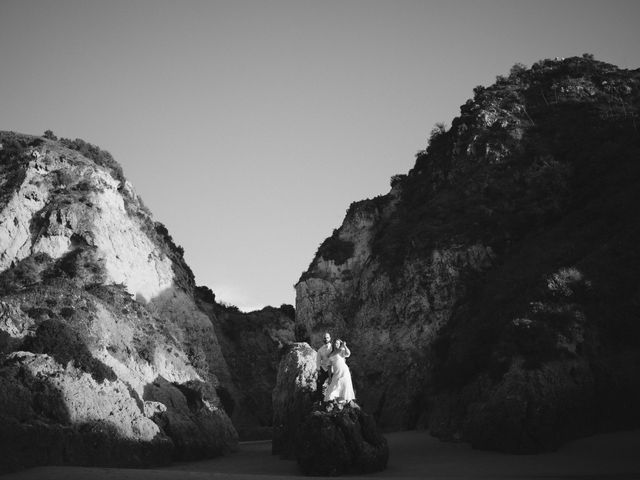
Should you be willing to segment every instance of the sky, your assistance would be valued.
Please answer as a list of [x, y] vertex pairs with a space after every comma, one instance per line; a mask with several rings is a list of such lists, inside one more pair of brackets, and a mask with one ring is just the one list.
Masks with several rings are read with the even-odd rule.
[[295, 302], [294, 285], [310, 263], [319, 244], [340, 225], [351, 202], [388, 193], [390, 177], [413, 167], [416, 152], [425, 148], [430, 131], [438, 121], [449, 125], [476, 85], [488, 85], [518, 62], [528, 66], [541, 59], [593, 53], [597, 59], [628, 68], [640, 68], [640, 3], [636, 0], [519, 1], [297, 0], [166, 1], [162, 0], [0, 0], [0, 129], [40, 135], [49, 128], [58, 136], [83, 139], [111, 152], [157, 220], [166, 225], [195, 274], [197, 284], [209, 286], [220, 300], [247, 310]]

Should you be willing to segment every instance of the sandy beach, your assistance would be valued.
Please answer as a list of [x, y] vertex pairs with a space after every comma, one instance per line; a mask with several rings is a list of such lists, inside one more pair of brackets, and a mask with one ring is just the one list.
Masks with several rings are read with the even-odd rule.
[[[501, 479], [612, 478], [640, 478], [640, 430], [592, 436], [565, 445], [558, 452], [535, 455], [512, 455], [475, 450], [468, 445], [441, 442], [423, 431], [402, 432], [387, 434], [391, 453], [387, 471], [365, 476], [347, 476], [351, 478], [391, 478], [452, 479], [497, 478]], [[42, 479], [55, 480], [105, 479], [146, 480], [184, 479], [195, 480], [203, 479], [266, 480], [281, 478], [309, 478], [300, 475], [295, 461], [286, 461], [271, 455], [271, 442], [265, 441], [241, 443], [238, 453], [225, 457], [197, 462], [181, 463], [158, 469], [131, 469], [64, 467], [40, 467], [6, 475], [3, 479], [28, 480]]]

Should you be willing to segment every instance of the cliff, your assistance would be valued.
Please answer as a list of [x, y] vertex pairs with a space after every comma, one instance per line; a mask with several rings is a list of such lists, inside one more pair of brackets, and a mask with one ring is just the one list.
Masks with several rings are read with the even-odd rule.
[[513, 452], [532, 452], [554, 449], [564, 440], [604, 430], [639, 426], [640, 416], [634, 406], [640, 399], [640, 370], [639, 285], [636, 275], [640, 266], [637, 244], [640, 239], [639, 199], [640, 155], [640, 71], [620, 69], [587, 56], [537, 62], [529, 70], [519, 64], [489, 87], [477, 87], [449, 128], [435, 127], [426, 150], [418, 152], [414, 168], [406, 175], [394, 176], [389, 194], [352, 204], [341, 226], [321, 246], [296, 286], [296, 332], [316, 346], [325, 329], [347, 340], [353, 355], [349, 359], [359, 403], [375, 413], [378, 423], [385, 429], [427, 428], [442, 439], [470, 441], [474, 446]]
[[232, 381], [209, 318], [195, 304], [193, 275], [164, 226], [154, 220], [110, 154], [80, 140], [72, 141], [0, 132], [0, 332], [0, 421], [4, 468], [50, 463], [139, 465], [218, 455], [236, 447], [237, 435], [215, 391]]
[[246, 313], [240, 312], [237, 308], [216, 303], [214, 294], [206, 287], [197, 287], [196, 293], [197, 304], [209, 317], [212, 323], [230, 372], [232, 384], [237, 389], [228, 392], [227, 401], [230, 406], [226, 408], [239, 434], [241, 440], [252, 440], [272, 438], [273, 415], [272, 393], [276, 385], [277, 372], [282, 354], [294, 340], [294, 325], [295, 311], [291, 305], [283, 305], [279, 308], [267, 307], [261, 310]]

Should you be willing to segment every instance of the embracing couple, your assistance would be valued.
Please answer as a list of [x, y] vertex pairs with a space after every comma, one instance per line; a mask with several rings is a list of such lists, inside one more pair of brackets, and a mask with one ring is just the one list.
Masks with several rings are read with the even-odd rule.
[[324, 334], [324, 345], [319, 348], [317, 354], [317, 367], [318, 371], [317, 384], [317, 392], [323, 393], [322, 400], [326, 402], [335, 400], [341, 403], [346, 403], [355, 399], [355, 395], [352, 383], [350, 371], [345, 360], [351, 353], [344, 341], [337, 339], [332, 345], [331, 336], [328, 332]]

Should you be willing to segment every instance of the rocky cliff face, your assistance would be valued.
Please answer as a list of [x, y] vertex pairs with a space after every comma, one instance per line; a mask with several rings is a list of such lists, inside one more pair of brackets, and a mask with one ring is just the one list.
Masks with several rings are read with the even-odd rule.
[[[193, 276], [165, 227], [155, 222], [109, 154], [81, 141], [56, 140], [2, 132], [0, 139], [0, 381], [4, 386], [0, 404], [0, 422], [3, 427], [3, 456], [12, 468], [29, 463], [77, 463], [136, 464], [218, 454], [233, 448], [238, 439], [215, 391], [231, 379], [209, 318], [195, 305]], [[39, 443], [28, 441], [30, 431], [62, 441], [59, 451], [46, 458], [36, 452]], [[111, 448], [87, 452], [80, 447], [95, 430]], [[18, 451], [22, 457], [11, 458]]]
[[277, 373], [282, 354], [294, 340], [294, 325], [295, 311], [292, 305], [283, 305], [279, 308], [267, 307], [261, 310], [247, 313], [239, 312], [237, 308], [221, 305], [215, 301], [215, 296], [207, 287], [197, 287], [197, 304], [210, 318], [231, 374], [233, 389], [225, 392], [228, 412], [242, 440], [253, 440], [271, 438], [273, 421], [272, 393], [276, 384]]
[[325, 329], [348, 340], [352, 355], [349, 360], [359, 402], [374, 412], [380, 425], [390, 430], [424, 426], [442, 438], [469, 441], [479, 447], [524, 453], [552, 449], [566, 439], [604, 429], [638, 426], [640, 418], [631, 406], [640, 399], [639, 283], [634, 274], [640, 265], [636, 244], [640, 239], [638, 183], [640, 144], [640, 72], [623, 70], [588, 57], [540, 61], [529, 70], [519, 65], [489, 88], [477, 87], [449, 128], [434, 128], [427, 150], [418, 153], [415, 166], [408, 174], [393, 177], [390, 194], [352, 204], [342, 225], [319, 248], [311, 264], [296, 286], [296, 327], [299, 335], [316, 345]]

